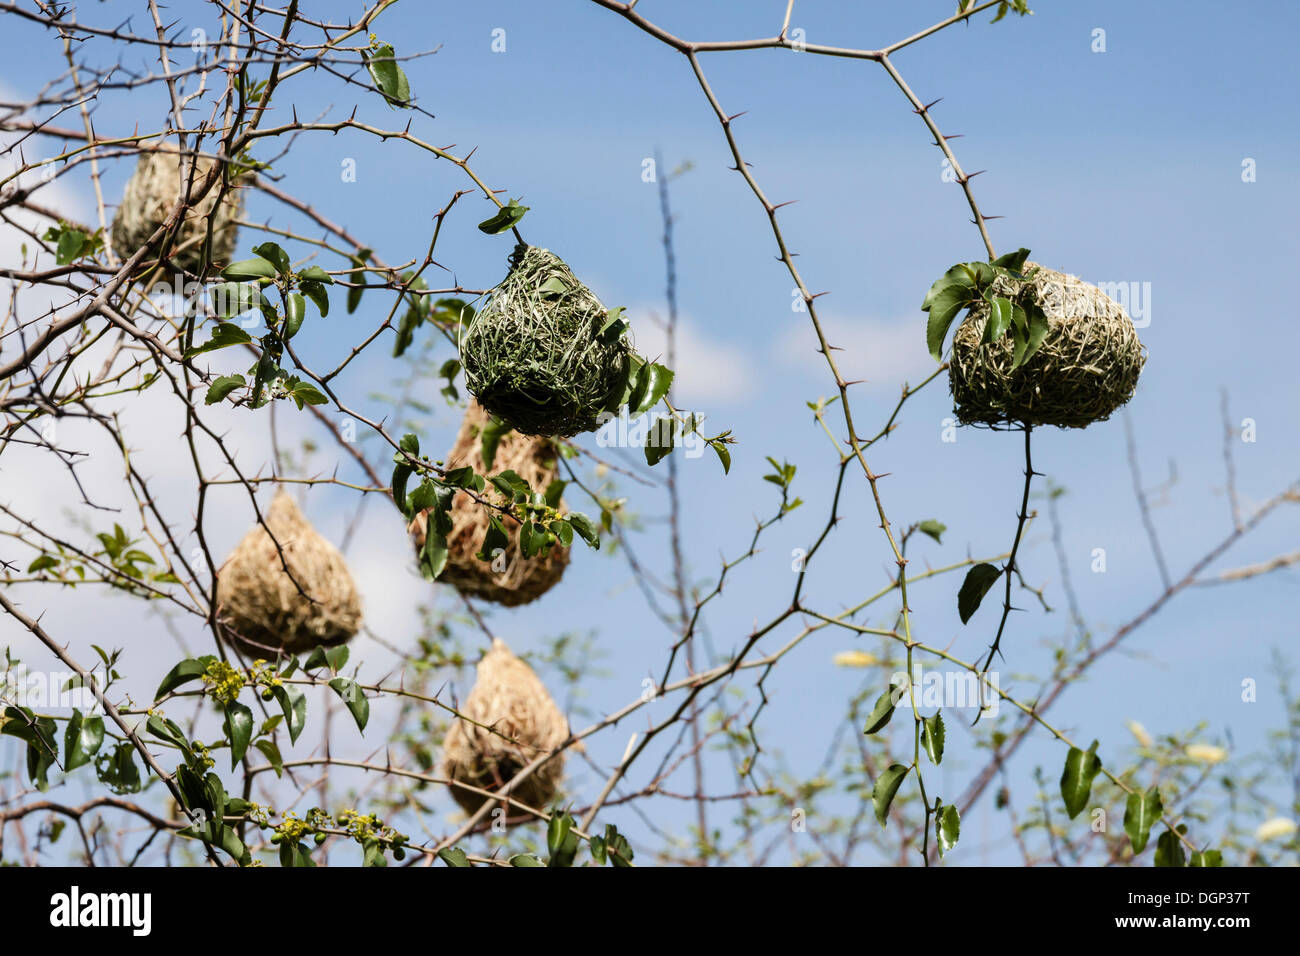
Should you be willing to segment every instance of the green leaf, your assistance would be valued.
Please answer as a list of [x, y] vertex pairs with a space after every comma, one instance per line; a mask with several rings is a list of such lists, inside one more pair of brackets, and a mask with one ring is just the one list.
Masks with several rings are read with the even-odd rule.
[[391, 481], [391, 490], [393, 501], [400, 511], [409, 518], [410, 516], [407, 507], [407, 501], [406, 486], [413, 469], [408, 465], [398, 464], [394, 469]]
[[419, 564], [421, 573], [426, 580], [433, 581], [437, 580], [445, 568], [448, 560], [449, 552], [447, 539], [445, 535], [436, 532], [431, 521], [426, 530], [425, 542], [419, 556]]
[[266, 758], [278, 777], [282, 777], [283, 771], [283, 759], [280, 751], [274, 740], [267, 738], [256, 740], [254, 745]]
[[958, 808], [954, 805], [941, 805], [936, 811], [935, 825], [937, 841], [941, 858], [958, 843], [960, 833], [960, 814]]
[[221, 401], [235, 389], [242, 387], [247, 383], [244, 376], [239, 374], [218, 377], [213, 381], [205, 396], [205, 405], [211, 405]]
[[1005, 254], [993, 260], [991, 264], [996, 267], [1005, 268], [1013, 272], [1018, 273], [1023, 271], [1024, 264], [1030, 254], [1030, 250], [1023, 247], [1014, 252]]
[[262, 256], [233, 263], [224, 268], [221, 273], [224, 278], [234, 280], [275, 279], [278, 273], [275, 264]]
[[509, 865], [513, 867], [544, 867], [545, 865], [539, 858], [531, 854], [517, 854], [509, 858]]
[[442, 859], [447, 866], [457, 868], [466, 868], [470, 867], [470, 863], [465, 852], [458, 847], [441, 848], [437, 854], [440, 859]]
[[1013, 305], [1010, 299], [1003, 297], [994, 297], [989, 300], [989, 315], [985, 324], [982, 341], [986, 343], [991, 343], [1000, 339], [1012, 325]]
[[1124, 828], [1132, 843], [1134, 855], [1140, 854], [1148, 843], [1150, 831], [1153, 825], [1163, 812], [1163, 807], [1158, 788], [1154, 786], [1147, 791], [1130, 793], [1128, 797], [1124, 819]]
[[878, 698], [865, 724], [864, 734], [869, 735], [877, 733], [887, 725], [892, 717], [896, 706], [896, 692], [902, 685], [891, 684], [889, 688]]
[[984, 597], [1001, 574], [997, 568], [987, 563], [981, 563], [970, 568], [959, 591], [958, 598], [958, 608], [961, 621], [964, 625], [978, 609]]
[[305, 404], [316, 405], [327, 404], [329, 399], [313, 385], [293, 377], [284, 382], [287, 396], [294, 401], [300, 411]]
[[309, 281], [319, 283], [323, 285], [332, 285], [334, 281], [332, 276], [320, 266], [316, 265], [310, 265], [299, 273], [299, 277], [301, 281]]
[[267, 241], [253, 247], [253, 252], [259, 257], [272, 263], [280, 276], [287, 278], [291, 271], [291, 262], [286, 252], [275, 242]]
[[241, 327], [232, 323], [225, 323], [219, 322], [213, 329], [212, 337], [209, 341], [201, 345], [192, 347], [184, 353], [184, 358], [188, 359], [203, 353], [231, 346], [248, 343], [252, 341], [251, 335]]
[[923, 521], [918, 524], [917, 529], [921, 532], [931, 537], [937, 542], [941, 543], [941, 536], [947, 529], [946, 525], [934, 519], [929, 519]]
[[674, 376], [673, 371], [657, 363], [646, 363], [641, 368], [629, 402], [629, 415], [641, 414], [657, 405], [670, 389]]
[[563, 547], [569, 547], [572, 543], [574, 535], [572, 526], [567, 520], [561, 519], [556, 519], [549, 524], [549, 530], [556, 534], [559, 544]]
[[183, 660], [171, 669], [160, 684], [154, 696], [155, 701], [161, 700], [164, 696], [177, 687], [187, 682], [198, 679], [205, 673], [208, 666], [217, 660], [213, 655], [206, 655], [200, 658]]
[[260, 407], [264, 404], [263, 395], [267, 383], [272, 381], [281, 370], [278, 364], [279, 349], [277, 340], [273, 334], [269, 334], [261, 338], [263, 350], [255, 367], [254, 380], [251, 398], [251, 403], [254, 408]]
[[883, 829], [886, 825], [889, 809], [898, 790], [909, 771], [909, 767], [896, 763], [889, 766], [877, 779], [874, 786], [872, 798], [876, 817]]
[[1028, 310], [1028, 333], [1025, 351], [1013, 361], [1013, 370], [1028, 361], [1039, 349], [1050, 330], [1050, 321], [1041, 309], [1036, 306]]
[[101, 748], [104, 737], [104, 724], [101, 716], [83, 716], [79, 709], [74, 709], [73, 716], [69, 721], [65, 731], [65, 772], [69, 773], [82, 765], [89, 764]]
[[253, 726], [253, 713], [247, 706], [237, 701], [233, 701], [225, 706], [224, 731], [231, 744], [231, 764], [232, 770], [236, 768], [245, 755], [252, 736]]
[[148, 717], [146, 726], [150, 733], [162, 740], [169, 742], [187, 754], [191, 752], [191, 745], [177, 724], [169, 719], [155, 714]]
[[945, 739], [945, 730], [941, 712], [937, 712], [932, 716], [924, 719], [922, 741], [926, 752], [934, 765], [940, 765], [943, 756]]
[[589, 517], [580, 512], [571, 512], [567, 515], [567, 519], [575, 531], [592, 549], [599, 549], [600, 544], [598, 530]]
[[283, 841], [280, 845], [280, 858], [281, 866], [287, 868], [307, 868], [317, 866], [310, 856], [310, 849], [300, 842], [290, 841]]
[[312, 649], [302, 667], [303, 671], [312, 671], [326, 666], [335, 674], [344, 667], [350, 655], [348, 645], [338, 645], [333, 647], [318, 646]]
[[[558, 297], [569, 291], [570, 285], [559, 276], [551, 276], [538, 287], [538, 292], [548, 297]], [[607, 324], [609, 322], [607, 310]], [[604, 332], [604, 326], [600, 331]]]
[[597, 338], [605, 338], [608, 332], [610, 339], [615, 340], [627, 330], [628, 324], [624, 317], [625, 307], [618, 307], [607, 311], [605, 320], [597, 333]]
[[299, 283], [299, 288], [316, 306], [322, 317], [327, 316], [329, 309], [329, 299], [324, 287], [319, 281], [304, 280]]
[[373, 251], [367, 248], [363, 248], [350, 258], [352, 263], [356, 268], [349, 277], [352, 285], [347, 291], [346, 306], [346, 312], [351, 315], [360, 304], [364, 291], [363, 287], [366, 281], [366, 273], [363, 267]]
[[[1178, 834], [1167, 828], [1158, 839], [1153, 863], [1157, 867], [1182, 867], [1188, 864], [1185, 851]], [[1185, 830], [1185, 827], [1179, 828]]]
[[305, 300], [302, 294], [295, 292], [290, 292], [286, 299], [284, 337], [286, 341], [292, 338], [299, 330], [305, 317]]
[[946, 273], [932, 284], [925, 297], [921, 307], [921, 311], [930, 311], [936, 296], [947, 287], [953, 285], [965, 286], [969, 293], [974, 291], [975, 286], [971, 271], [966, 264], [960, 263], [948, 269]]
[[371, 50], [363, 55], [368, 70], [377, 87], [390, 106], [409, 109], [411, 96], [408, 79], [396, 60], [393, 46], [386, 44], [373, 44]]
[[1216, 850], [1207, 850], [1192, 853], [1188, 866], [1193, 867], [1223, 867], [1222, 855], [1220, 851]]
[[56, 262], [60, 265], [70, 264], [80, 256], [87, 240], [87, 235], [80, 230], [64, 228], [59, 235], [56, 254]]
[[485, 473], [492, 469], [496, 453], [500, 440], [512, 430], [509, 426], [492, 417], [483, 427], [480, 432], [480, 451]]
[[971, 300], [971, 288], [958, 283], [950, 283], [939, 290], [930, 304], [927, 326], [927, 344], [931, 355], [937, 361], [942, 361], [944, 340], [955, 317]]
[[724, 468], [724, 474], [729, 474], [731, 462], [731, 456], [726, 444], [720, 441], [711, 441], [710, 445], [717, 455]]
[[32, 561], [27, 568], [27, 573], [34, 573], [56, 567], [60, 564], [58, 559], [52, 555], [48, 554], [42, 554]]
[[260, 307], [270, 307], [270, 303], [256, 282], [228, 282], [215, 285], [209, 290], [208, 298], [214, 312], [222, 318], [229, 319]]
[[291, 743], [295, 743], [305, 726], [307, 699], [305, 693], [298, 688], [285, 685], [281, 685], [273, 688], [274, 696], [281, 706], [289, 732]]
[[1060, 783], [1060, 788], [1069, 818], [1073, 819], [1087, 806], [1093, 781], [1102, 768], [1102, 764], [1096, 753], [1098, 741], [1094, 740], [1086, 753], [1076, 747], [1072, 747], [1067, 755]]
[[547, 505], [552, 508], [558, 508], [561, 501], [564, 489], [569, 482], [556, 478], [549, 483], [544, 493], [544, 500]]
[[607, 853], [604, 838], [598, 835], [592, 835], [589, 840], [589, 848], [594, 862], [602, 866], [607, 862]]
[[551, 867], [571, 867], [578, 848], [578, 836], [572, 832], [573, 820], [569, 813], [562, 811], [554, 811], [548, 823], [547, 834], [547, 845], [550, 856], [547, 865]]
[[99, 781], [103, 783], [113, 792], [117, 794], [138, 793], [142, 787], [140, 773], [133, 760], [134, 746], [126, 741], [116, 746], [112, 752], [102, 752], [96, 762], [96, 773]]
[[341, 676], [333, 678], [328, 685], [343, 699], [352, 715], [359, 729], [364, 732], [369, 717], [370, 707], [369, 702], [360, 688], [354, 681]]
[[480, 551], [475, 555], [480, 561], [491, 562], [499, 551], [505, 551], [509, 545], [509, 538], [499, 517], [494, 514], [489, 514], [489, 528], [485, 531], [483, 541]]
[[671, 453], [675, 443], [676, 422], [673, 418], [664, 416], [655, 419], [648, 430], [646, 441], [643, 450], [648, 465], [653, 466]]
[[516, 226], [522, 219], [530, 207], [520, 205], [517, 200], [511, 199], [507, 205], [500, 208], [498, 213], [478, 224], [479, 230], [490, 235], [502, 233]]
[[625, 836], [619, 833], [615, 825], [607, 823], [604, 838], [604, 844], [607, 856], [614, 868], [631, 868], [634, 852]]

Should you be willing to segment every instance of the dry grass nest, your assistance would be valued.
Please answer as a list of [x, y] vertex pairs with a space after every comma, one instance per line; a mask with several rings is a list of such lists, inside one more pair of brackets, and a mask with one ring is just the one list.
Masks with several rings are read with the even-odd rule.
[[[136, 169], [127, 184], [111, 228], [112, 244], [117, 255], [124, 260], [133, 255], [168, 218], [173, 208], [189, 188], [197, 188], [219, 160], [213, 157], [196, 156], [192, 165], [174, 146], [154, 146], [142, 149]], [[230, 263], [238, 237], [236, 221], [242, 210], [242, 190], [234, 180], [219, 207], [217, 201], [222, 189], [219, 180], [186, 213], [171, 245], [170, 258], [174, 265], [188, 272], [197, 272], [200, 268], [209, 219], [213, 226], [211, 261], [218, 266]]]
[[596, 428], [598, 415], [623, 394], [633, 353], [626, 336], [626, 324], [611, 314], [559, 257], [545, 249], [519, 244], [510, 257], [510, 270], [462, 333], [460, 347], [467, 388], [486, 410], [522, 434], [568, 436]]
[[[461, 593], [511, 607], [529, 603], [547, 592], [561, 579], [570, 559], [569, 548], [556, 542], [546, 554], [527, 558], [522, 555], [518, 521], [501, 517], [509, 541], [496, 563], [499, 568], [504, 559], [504, 570], [499, 572], [476, 556], [482, 550], [484, 538], [489, 528], [489, 509], [461, 490], [453, 498], [450, 511], [453, 528], [447, 539], [448, 550], [447, 563], [438, 580], [456, 587]], [[499, 439], [491, 470], [492, 474], [512, 469], [536, 491], [544, 491], [557, 474], [555, 448], [549, 439], [509, 432]], [[483, 408], [471, 400], [456, 440], [444, 463], [447, 469], [469, 466], [481, 475], [487, 472], [483, 462], [481, 436], [491, 419]], [[417, 555], [424, 546], [429, 512], [423, 510], [409, 524]], [[503, 504], [507, 500], [490, 484], [482, 495]]]
[[[569, 737], [568, 723], [535, 673], [499, 639], [494, 639], [491, 648], [477, 666], [477, 682], [458, 711], [469, 720], [455, 718], [444, 742], [444, 771], [450, 779], [486, 790], [497, 791], [529, 763], [563, 744]], [[557, 791], [563, 772], [564, 754], [560, 753], [543, 763], [511, 792], [510, 797], [542, 811]], [[451, 785], [452, 796], [467, 813], [475, 813], [488, 797]]]
[[[257, 524], [245, 536], [218, 571], [218, 615], [230, 640], [248, 657], [274, 659], [278, 653], [301, 654], [318, 645], [332, 646], [345, 642], [357, 632], [361, 619], [360, 599], [341, 553], [313, 529], [289, 495], [280, 491], [264, 515], [265, 525]], [[293, 577], [284, 572], [286, 564]]]
[[[988, 344], [980, 343], [989, 313], [988, 302], [979, 301], [957, 329], [953, 341], [949, 380], [957, 417], [964, 424], [994, 425], [1013, 423], [1079, 428], [1106, 419], [1132, 397], [1147, 355], [1124, 308], [1094, 286], [1070, 275], [1040, 267], [1038, 272], [1017, 291], [1015, 282], [1001, 275], [993, 281], [994, 294], [1037, 304], [1049, 318], [1049, 330], [1040, 347], [1021, 367], [1013, 371], [1013, 345], [1010, 335]], [[1033, 270], [1035, 263], [1025, 262], [1025, 271]]]

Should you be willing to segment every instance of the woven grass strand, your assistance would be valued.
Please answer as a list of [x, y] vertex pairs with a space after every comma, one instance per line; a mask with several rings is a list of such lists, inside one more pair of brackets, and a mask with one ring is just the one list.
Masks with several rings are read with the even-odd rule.
[[521, 244], [512, 252], [509, 272], [470, 322], [460, 341], [466, 386], [484, 408], [522, 434], [568, 436], [596, 428], [597, 417], [626, 379], [631, 349], [625, 334], [602, 333], [609, 314], [596, 296], [576, 278], [565, 262], [548, 250]]
[[[456, 492], [451, 505], [452, 532], [448, 536], [448, 559], [439, 581], [456, 587], [461, 593], [511, 607], [535, 601], [560, 581], [570, 560], [569, 548], [556, 543], [545, 556], [524, 557], [520, 549], [518, 523], [507, 518], [501, 518], [509, 539], [503, 553], [504, 571], [494, 571], [492, 563], [478, 559], [489, 524], [489, 510], [465, 492]], [[499, 440], [490, 473], [513, 470], [536, 491], [543, 492], [557, 476], [557, 453], [549, 439], [509, 432]], [[471, 399], [454, 445], [444, 462], [448, 469], [468, 466], [480, 474], [486, 473], [481, 452], [480, 434], [490, 420], [486, 411]], [[419, 512], [409, 526], [417, 555], [424, 546], [429, 512]], [[491, 495], [496, 491], [490, 484], [483, 494]], [[504, 496], [496, 496], [504, 504]]]
[[[456, 718], [444, 741], [444, 772], [449, 778], [483, 789], [496, 791], [536, 758], [560, 746], [570, 736], [567, 722], [538, 677], [526, 663], [515, 656], [499, 637], [477, 666], [477, 680], [459, 712], [476, 723]], [[512, 798], [542, 810], [556, 793], [563, 774], [564, 755], [559, 754], [542, 764], [510, 793]], [[452, 785], [452, 796], [467, 813], [475, 813], [488, 798]]]
[[[259, 523], [247, 533], [218, 571], [218, 616], [232, 642], [251, 658], [275, 659], [278, 651], [298, 655], [318, 645], [333, 646], [347, 641], [359, 630], [362, 606], [354, 581], [340, 552], [313, 529], [290, 496], [280, 490], [264, 516], [266, 529]], [[286, 574], [268, 527], [278, 541], [293, 579]], [[309, 600], [295, 587], [295, 582], [313, 599]]]
[[[1014, 423], [1079, 428], [1104, 420], [1132, 397], [1147, 354], [1125, 309], [1096, 287], [1070, 275], [1040, 267], [1038, 272], [1018, 293], [1012, 281], [1000, 276], [993, 283], [994, 294], [1039, 304], [1049, 319], [1049, 330], [1038, 352], [1013, 372], [1013, 347], [1010, 335], [990, 344], [980, 343], [989, 314], [988, 304], [981, 299], [954, 334], [949, 381], [957, 417], [963, 424], [994, 425]], [[1027, 261], [1026, 272], [1037, 265]]]
[[[167, 219], [172, 209], [192, 183], [200, 183], [219, 160], [212, 157], [195, 156], [192, 179], [189, 161], [173, 146], [157, 146], [144, 150], [126, 187], [111, 228], [114, 251], [123, 259], [133, 255]], [[200, 267], [209, 217], [214, 220], [211, 259], [216, 266], [230, 264], [238, 240], [236, 221], [242, 210], [243, 190], [232, 185], [218, 208], [217, 201], [221, 189], [218, 182], [187, 212], [171, 246], [171, 262], [187, 272], [197, 272]]]

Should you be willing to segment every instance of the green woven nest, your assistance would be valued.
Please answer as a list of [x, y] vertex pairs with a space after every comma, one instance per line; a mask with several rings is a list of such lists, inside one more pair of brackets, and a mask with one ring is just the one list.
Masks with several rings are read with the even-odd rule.
[[[1124, 308], [1095, 287], [1073, 276], [1038, 266], [1038, 272], [1017, 291], [1016, 283], [1001, 276], [993, 281], [994, 294], [1013, 298], [1022, 304], [1037, 303], [1051, 323], [1040, 348], [1020, 368], [1013, 371], [1013, 345], [1010, 335], [986, 344], [980, 343], [989, 314], [988, 303], [980, 300], [954, 334], [950, 371], [950, 386], [958, 419], [963, 423], [989, 426], [1012, 423], [1078, 428], [1104, 420], [1132, 397], [1147, 355]], [[1035, 263], [1025, 262], [1025, 272], [1034, 270]]]
[[569, 436], [596, 428], [598, 415], [623, 394], [632, 354], [623, 323], [610, 313], [559, 257], [545, 249], [519, 244], [510, 257], [511, 269], [463, 331], [460, 346], [466, 386], [482, 407], [520, 433], [530, 435]]

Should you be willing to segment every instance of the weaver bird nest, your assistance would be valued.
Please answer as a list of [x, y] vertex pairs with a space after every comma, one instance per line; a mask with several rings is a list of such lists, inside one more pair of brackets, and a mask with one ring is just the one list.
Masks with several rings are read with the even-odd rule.
[[[447, 536], [447, 563], [438, 580], [453, 585], [462, 593], [510, 607], [528, 603], [543, 595], [560, 580], [570, 560], [569, 548], [555, 542], [545, 554], [523, 557], [518, 522], [506, 517], [500, 520], [509, 541], [490, 562], [479, 559], [490, 524], [490, 510], [462, 490], [455, 493], [450, 510], [453, 529]], [[508, 432], [497, 443], [491, 471], [513, 470], [535, 490], [544, 491], [557, 476], [557, 452], [549, 439]], [[492, 421], [482, 407], [471, 400], [454, 445], [444, 463], [448, 470], [468, 466], [480, 475], [487, 472], [482, 455], [482, 434]], [[409, 526], [417, 555], [424, 547], [430, 511], [419, 511]], [[505, 504], [506, 499], [490, 484], [482, 496]]]
[[621, 398], [627, 379], [632, 353], [623, 320], [610, 313], [559, 257], [545, 249], [519, 244], [510, 257], [510, 271], [462, 332], [460, 346], [466, 386], [488, 412], [523, 434], [567, 436], [596, 428], [598, 415]]
[[1105, 419], [1131, 399], [1147, 355], [1124, 308], [1092, 285], [1070, 275], [1024, 262], [1025, 273], [1039, 270], [1023, 283], [999, 274], [992, 282], [992, 292], [1024, 306], [1036, 305], [1047, 316], [1049, 327], [1040, 347], [1018, 368], [1014, 368], [1014, 341], [1009, 334], [987, 344], [982, 341], [991, 310], [987, 300], [979, 299], [954, 334], [950, 370], [950, 386], [958, 419], [965, 424], [993, 425], [1014, 422], [1078, 429]]
[[218, 571], [218, 615], [229, 638], [247, 657], [273, 659], [280, 653], [299, 654], [320, 645], [331, 646], [345, 642], [357, 632], [361, 620], [360, 599], [341, 553], [313, 529], [289, 495], [280, 491], [263, 517], [266, 525], [257, 524], [245, 536]]
[[[562, 745], [569, 737], [568, 723], [535, 673], [499, 639], [493, 639], [492, 647], [477, 666], [477, 681], [459, 711], [468, 720], [456, 718], [444, 741], [444, 772], [453, 781], [496, 792], [533, 761]], [[556, 793], [563, 774], [563, 752], [545, 761], [514, 788], [508, 796], [541, 811]], [[450, 787], [454, 799], [469, 814], [476, 812], [489, 797], [454, 785]]]
[[[173, 146], [155, 146], [142, 150], [136, 169], [128, 182], [112, 225], [111, 233], [114, 250], [123, 259], [129, 258], [165, 223], [182, 197], [200, 186], [212, 168], [222, 161], [213, 157], [193, 156], [193, 163]], [[204, 196], [187, 209], [170, 247], [170, 258], [174, 265], [188, 272], [197, 272], [201, 266], [209, 221], [212, 225], [211, 261], [217, 265], [229, 263], [235, 249], [237, 234], [236, 220], [242, 209], [242, 189], [238, 187], [232, 170], [231, 185], [218, 206], [223, 184], [218, 179]]]

